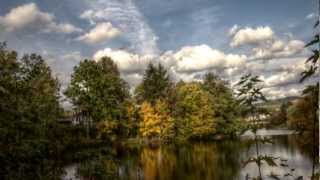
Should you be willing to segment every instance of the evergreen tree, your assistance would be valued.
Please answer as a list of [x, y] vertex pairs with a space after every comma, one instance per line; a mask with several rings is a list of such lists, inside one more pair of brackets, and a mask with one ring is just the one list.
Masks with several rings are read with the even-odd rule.
[[212, 73], [206, 73], [202, 84], [204, 90], [208, 91], [210, 93], [215, 112], [214, 113], [215, 118], [217, 121], [217, 129], [218, 133], [229, 135], [233, 137], [237, 135], [235, 134], [243, 131], [245, 127], [241, 122], [240, 115], [240, 110], [241, 108], [233, 95], [232, 90], [227, 86], [227, 82], [223, 81], [219, 77]]
[[172, 88], [172, 83], [168, 74], [167, 70], [159, 63], [158, 65], [154, 65], [150, 63], [147, 68], [144, 74], [142, 82], [136, 89], [135, 92], [138, 102], [148, 101], [149, 102], [153, 105], [156, 103], [157, 99], [164, 99], [168, 98], [168, 94], [169, 95]]

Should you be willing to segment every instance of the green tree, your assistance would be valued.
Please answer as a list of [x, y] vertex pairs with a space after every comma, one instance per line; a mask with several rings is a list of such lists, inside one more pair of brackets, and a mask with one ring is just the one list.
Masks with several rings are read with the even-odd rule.
[[250, 74], [241, 77], [240, 81], [236, 84], [238, 93], [238, 97], [241, 104], [246, 107], [245, 111], [247, 118], [251, 122], [250, 129], [254, 134], [254, 140], [253, 142], [255, 146], [256, 153], [256, 157], [251, 157], [243, 164], [247, 165], [249, 163], [254, 163], [258, 166], [259, 174], [256, 179], [261, 180], [263, 176], [261, 170], [261, 166], [263, 162], [264, 162], [271, 166], [275, 166], [274, 157], [266, 155], [261, 155], [260, 152], [259, 144], [262, 143], [270, 142], [270, 140], [260, 138], [257, 134], [258, 129], [262, 127], [260, 124], [261, 119], [260, 116], [264, 111], [264, 109], [258, 106], [257, 107], [257, 103], [267, 101], [265, 97], [261, 91], [263, 87], [262, 87], [261, 83], [264, 82], [257, 76], [253, 76]]
[[4, 45], [0, 50], [1, 61], [0, 59], [1, 67], [0, 72], [2, 75], [0, 79], [1, 84], [0, 88], [1, 98], [0, 105], [2, 110], [1, 115], [6, 126], [1, 127], [10, 127], [15, 128], [18, 137], [14, 136], [18, 142], [23, 138], [27, 138], [28, 136], [39, 137], [40, 133], [43, 137], [46, 128], [48, 124], [54, 121], [59, 117], [61, 110], [59, 104], [59, 84], [57, 79], [52, 77], [51, 71], [44, 61], [41, 56], [34, 54], [26, 55], [21, 59], [17, 61], [17, 52], [6, 50]]
[[74, 72], [72, 75], [71, 82], [66, 91], [65, 90], [65, 95], [70, 98], [77, 109], [87, 116], [87, 122], [85, 122], [87, 130], [87, 134], [90, 134], [88, 129], [92, 129], [90, 118], [100, 131], [97, 136], [107, 138], [107, 136], [114, 141], [115, 137], [120, 137], [126, 134], [126, 129], [123, 125], [122, 121], [126, 120], [127, 114], [126, 103], [129, 96], [128, 87], [124, 80], [120, 78], [120, 74], [116, 65], [109, 57], [103, 57], [97, 62], [90, 60], [83, 60], [79, 65], [74, 68]]
[[197, 138], [208, 138], [212, 135], [216, 133], [216, 121], [214, 117], [214, 109], [212, 99], [210, 93], [202, 89], [201, 84], [195, 82], [191, 83], [181, 84], [176, 91], [177, 95], [177, 100], [175, 110], [176, 119], [178, 128], [178, 135], [182, 138], [188, 139]]
[[159, 63], [158, 65], [154, 65], [150, 63], [147, 68], [144, 74], [142, 82], [136, 89], [135, 92], [136, 97], [139, 103], [140, 102], [147, 101], [154, 105], [158, 99], [164, 99], [168, 98], [168, 94], [169, 95], [172, 88], [172, 83], [168, 74], [167, 70]]
[[[6, 177], [19, 179], [24, 176], [20, 172], [28, 173], [33, 175], [37, 178], [41, 178], [45, 170], [44, 165], [52, 152], [47, 150], [54, 146], [50, 141], [50, 128], [55, 124], [56, 120], [60, 115], [61, 110], [59, 104], [59, 84], [56, 78], [53, 77], [50, 69], [46, 64], [43, 58], [37, 54], [26, 55], [19, 59], [16, 52], [7, 49], [5, 44], [1, 44], [0, 47], [0, 129], [1, 146], [0, 157], [1, 164], [5, 167], [0, 169], [0, 173]], [[19, 172], [12, 175], [11, 172]]]
[[18, 83], [20, 83], [18, 75], [20, 72], [20, 65], [17, 59], [17, 52], [8, 50], [5, 43], [1, 43], [0, 46], [0, 122], [1, 124], [0, 129], [1, 133], [0, 134], [1, 140], [0, 142], [3, 148], [7, 144], [11, 142], [16, 142], [16, 132], [13, 131], [15, 125], [20, 115], [17, 108], [18, 104], [18, 97], [19, 91], [17, 87], [19, 86]]
[[211, 96], [215, 112], [215, 118], [217, 121], [217, 129], [218, 133], [229, 135], [235, 138], [237, 132], [241, 132], [244, 130], [245, 126], [243, 122], [241, 122], [240, 115], [240, 110], [241, 108], [233, 95], [232, 90], [228, 86], [227, 82], [223, 81], [219, 77], [212, 73], [206, 73], [204, 77], [203, 84], [203, 88], [211, 94]]
[[269, 110], [274, 112], [270, 113], [271, 115], [269, 119], [270, 123], [270, 126], [277, 126], [287, 124], [288, 114], [288, 109], [291, 104], [291, 102], [282, 102], [279, 109], [273, 109]]

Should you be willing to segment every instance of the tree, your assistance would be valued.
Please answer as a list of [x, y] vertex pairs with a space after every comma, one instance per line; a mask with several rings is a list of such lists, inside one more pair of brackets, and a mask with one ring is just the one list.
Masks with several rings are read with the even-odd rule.
[[22, 79], [25, 85], [23, 91], [29, 93], [24, 98], [28, 104], [26, 111], [33, 115], [29, 117], [32, 118], [34, 122], [36, 119], [41, 125], [45, 126], [51, 122], [56, 121], [59, 116], [61, 110], [59, 104], [59, 94], [60, 86], [57, 78], [52, 77], [51, 69], [46, 64], [44, 60], [41, 56], [34, 54], [29, 55], [25, 55], [21, 60], [21, 66], [23, 74]]
[[[305, 63], [310, 66], [309, 67], [309, 68], [301, 73], [301, 77], [302, 75], [300, 82], [302, 82], [307, 79], [311, 77], [315, 74], [316, 74], [318, 69], [319, 69], [319, 49], [320, 35], [318, 30], [317, 33], [316, 33], [311, 41], [304, 46], [307, 47], [313, 47], [312, 52], [313, 54], [307, 59]], [[319, 18], [318, 18], [314, 26], [314, 28], [317, 28], [319, 25]], [[316, 45], [318, 46], [315, 46]]]
[[223, 81], [219, 77], [212, 73], [206, 73], [202, 85], [204, 90], [208, 91], [211, 95], [212, 100], [215, 112], [215, 118], [217, 121], [217, 129], [218, 133], [229, 135], [233, 137], [237, 135], [235, 133], [243, 131], [244, 127], [243, 123], [241, 123], [239, 118], [240, 114], [240, 108], [239, 104], [233, 96], [232, 90], [227, 86], [227, 82]]
[[128, 101], [127, 108], [127, 119], [126, 126], [128, 130], [128, 137], [136, 137], [139, 133], [139, 122], [140, 118], [139, 113], [139, 109], [135, 102], [134, 102], [132, 98], [131, 101]]
[[245, 108], [246, 106], [245, 113], [247, 114], [247, 118], [253, 123], [250, 126], [250, 130], [252, 130], [254, 134], [254, 139], [253, 143], [255, 144], [256, 156], [250, 158], [244, 162], [244, 166], [250, 163], [255, 163], [258, 167], [259, 173], [258, 180], [262, 180], [261, 164], [265, 161], [269, 166], [275, 166], [274, 157], [266, 155], [261, 155], [259, 145], [260, 143], [271, 142], [267, 139], [262, 139], [257, 136], [257, 131], [261, 126], [259, 122], [261, 120], [260, 115], [264, 112], [263, 108], [257, 106], [257, 103], [267, 101], [265, 97], [261, 91], [263, 87], [262, 87], [261, 83], [264, 82], [257, 76], [253, 76], [250, 74], [241, 77], [240, 81], [235, 85], [238, 86], [237, 93], [240, 102]]
[[[317, 18], [314, 27], [316, 29], [316, 33], [313, 38], [309, 43], [307, 43], [305, 47], [313, 47], [313, 51], [312, 49], [313, 54], [307, 59], [305, 63], [309, 65], [309, 68], [301, 73], [302, 78], [301, 76], [300, 82], [302, 82], [311, 77], [315, 75], [319, 76], [319, 69], [320, 41], [320, 34], [318, 29], [320, 21], [319, 17], [318, 13]], [[319, 107], [320, 105], [318, 100], [317, 102], [313, 103], [312, 104], [312, 109], [313, 111], [311, 112], [313, 121], [313, 127], [312, 131], [313, 141], [312, 146], [313, 144], [313, 163], [312, 174], [311, 179], [318, 179], [316, 178], [320, 176], [319, 173], [315, 173], [315, 168], [316, 164], [319, 164], [319, 161], [317, 161], [318, 153], [319, 151], [317, 143], [317, 137], [319, 133]], [[309, 93], [314, 94], [317, 100], [320, 96], [319, 91], [319, 82], [318, 82], [312, 86], [308, 86], [304, 91]], [[320, 0], [318, 3], [319, 11], [320, 13]], [[310, 92], [310, 90], [312, 91], [314, 92]]]
[[17, 59], [17, 52], [8, 50], [5, 43], [0, 43], [0, 124], [1, 122], [0, 129], [1, 133], [0, 134], [1, 139], [0, 144], [1, 142], [2, 147], [7, 144], [11, 142], [15, 142], [15, 136], [12, 130], [20, 115], [17, 108], [18, 104], [18, 96], [15, 95], [19, 93], [18, 86], [18, 75], [20, 71], [20, 64]]
[[59, 84], [57, 79], [52, 77], [51, 71], [44, 61], [41, 56], [34, 54], [26, 55], [18, 61], [16, 52], [5, 49], [5, 45], [0, 49], [1, 61], [0, 59], [1, 67], [0, 72], [2, 76], [0, 78], [1, 85], [0, 87], [1, 99], [0, 103], [1, 115], [4, 118], [2, 122], [8, 122], [7, 127], [17, 128], [15, 129], [19, 131], [16, 138], [18, 141], [29, 136], [39, 137], [41, 132], [42, 137], [48, 123], [55, 121], [59, 116], [61, 110], [59, 104]]
[[142, 137], [151, 138], [155, 137], [159, 137], [161, 130], [161, 120], [159, 116], [156, 112], [154, 108], [150, 103], [145, 101], [146, 102], [143, 102], [140, 108], [140, 115], [142, 118], [141, 122], [140, 123], [140, 128], [139, 130]]
[[[76, 108], [80, 110], [83, 114], [87, 116], [87, 122], [85, 122], [87, 126], [87, 133], [91, 128], [91, 124], [89, 120], [92, 118], [94, 123], [100, 123], [96, 125], [103, 135], [112, 132], [119, 136], [124, 134], [121, 121], [126, 118], [126, 102], [129, 95], [127, 85], [124, 80], [120, 79], [120, 74], [116, 65], [109, 57], [103, 57], [97, 62], [90, 60], [83, 60], [79, 65], [74, 68], [74, 72], [72, 75], [71, 82], [66, 91], [65, 90], [65, 95], [71, 99]], [[100, 137], [106, 137], [101, 135]]]
[[303, 150], [312, 156], [313, 161], [314, 165], [312, 175], [316, 179], [315, 167], [318, 161], [319, 162], [318, 158], [319, 146], [319, 126], [318, 121], [316, 121], [318, 115], [317, 112], [317, 107], [319, 100], [319, 90], [318, 85], [315, 86], [311, 85], [307, 86], [303, 92], [302, 97], [295, 101], [288, 109], [288, 125], [293, 129], [294, 129], [300, 133], [302, 137], [299, 142], [299, 146]]
[[270, 113], [271, 115], [269, 119], [270, 123], [270, 126], [277, 126], [285, 124], [287, 124], [288, 110], [289, 106], [291, 106], [291, 102], [282, 102], [279, 109], [278, 109], [269, 110], [274, 112]]
[[0, 133], [0, 157], [1, 163], [5, 169], [0, 168], [0, 173], [6, 177], [19, 179], [20, 175], [19, 173], [12, 174], [11, 172], [27, 172], [34, 175], [40, 179], [45, 170], [43, 166], [46, 161], [52, 153], [53, 149], [51, 147], [56, 145], [50, 140], [50, 127], [54, 126], [57, 119], [60, 115], [61, 111], [59, 104], [59, 84], [57, 79], [53, 77], [50, 68], [46, 65], [45, 61], [41, 56], [34, 54], [24, 56], [20, 59], [15, 51], [8, 50], [3, 42], [0, 46]]
[[146, 101], [152, 104], [153, 105], [156, 103], [157, 99], [166, 99], [168, 96], [169, 92], [172, 88], [172, 83], [168, 74], [167, 70], [159, 63], [157, 66], [150, 63], [147, 68], [144, 74], [142, 82], [136, 89], [135, 92], [137, 100], [141, 103], [141, 102]]
[[212, 99], [210, 94], [206, 91], [201, 88], [201, 84], [193, 82], [193, 83], [182, 84], [178, 87], [177, 92], [177, 100], [176, 104], [175, 113], [178, 129], [178, 135], [183, 138], [187, 139], [198, 138], [208, 138], [212, 135], [216, 133], [216, 121], [214, 118], [214, 109]]
[[174, 125], [175, 121], [174, 120], [171, 116], [169, 111], [169, 107], [166, 101], [162, 100], [158, 99], [160, 100], [157, 100], [155, 106], [153, 106], [149, 103], [145, 101], [141, 106], [140, 111], [140, 115], [142, 119], [140, 123], [140, 133], [142, 137], [153, 138], [159, 138], [163, 141], [169, 141], [173, 139], [175, 134], [174, 133]]
[[168, 103], [164, 100], [159, 99], [158, 101], [157, 99], [155, 106], [155, 110], [158, 115], [158, 116], [160, 119], [160, 139], [164, 141], [169, 141], [173, 139], [175, 135], [174, 126], [175, 128], [175, 121], [173, 117], [171, 115]]
[[204, 77], [203, 84], [204, 89], [208, 91], [211, 94], [215, 96], [217, 96], [227, 94], [231, 94], [231, 93], [230, 89], [226, 86], [227, 84], [228, 83], [222, 80], [217, 76], [214, 74], [210, 72], [208, 73], [206, 73]]

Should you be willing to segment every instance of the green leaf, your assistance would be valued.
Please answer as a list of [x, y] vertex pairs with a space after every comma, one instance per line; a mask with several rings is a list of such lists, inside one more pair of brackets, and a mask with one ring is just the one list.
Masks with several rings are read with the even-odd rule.
[[313, 45], [317, 43], [319, 43], [319, 34], [315, 35], [313, 40], [306, 44], [305, 47], [308, 47]]
[[269, 166], [277, 166], [277, 164], [275, 162], [276, 159], [279, 159], [271, 156], [264, 155], [266, 156], [262, 156], [259, 158], [261, 161], [265, 161]]
[[309, 69], [301, 73], [302, 79], [301, 77], [300, 82], [302, 82], [306, 79], [310, 77], [315, 73], [318, 68], [319, 67], [314, 66], [310, 66]]

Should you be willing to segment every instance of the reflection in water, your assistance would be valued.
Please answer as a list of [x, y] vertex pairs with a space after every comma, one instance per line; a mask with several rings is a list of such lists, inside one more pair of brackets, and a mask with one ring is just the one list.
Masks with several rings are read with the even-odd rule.
[[[136, 161], [130, 164], [121, 164], [121, 168], [125, 169], [129, 172], [139, 172], [137, 173], [124, 173], [120, 175], [120, 179], [142, 179], [151, 180], [182, 179], [224, 179], [222, 178], [233, 179], [238, 174], [239, 168], [239, 164], [238, 155], [235, 153], [230, 153], [233, 148], [237, 148], [236, 143], [229, 143], [202, 143], [191, 145], [178, 146], [176, 145], [167, 146], [156, 149], [145, 148], [141, 151], [140, 158]], [[130, 161], [130, 156], [123, 158], [122, 162]]]
[[[185, 180], [219, 180], [244, 179], [248, 173], [253, 176], [258, 174], [256, 166], [252, 164], [244, 167], [242, 162], [255, 153], [254, 149], [245, 145], [245, 140], [239, 141], [226, 141], [206, 143], [196, 143], [185, 145], [167, 145], [157, 148], [138, 148], [129, 152], [116, 155], [112, 158], [110, 156], [106, 157], [102, 156], [93, 160], [84, 162], [78, 165], [78, 173], [83, 177], [90, 179], [106, 179], [141, 180], [139, 179], [152, 180], [182, 179]], [[280, 165], [276, 167], [270, 167], [264, 164], [262, 168], [264, 179], [273, 179], [267, 176], [271, 174], [276, 175], [282, 179], [293, 179], [293, 177], [303, 176], [306, 180], [310, 175], [312, 166], [311, 159], [306, 155], [301, 153], [296, 143], [296, 139], [294, 135], [289, 136], [273, 136], [274, 144], [264, 144], [260, 146], [261, 153], [268, 154], [278, 157], [277, 162]]]

